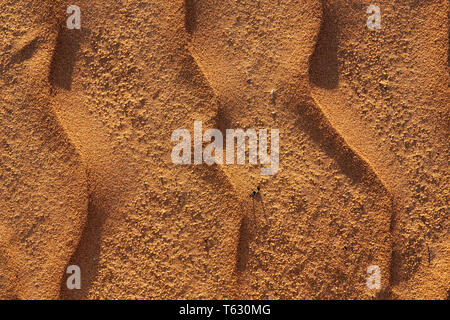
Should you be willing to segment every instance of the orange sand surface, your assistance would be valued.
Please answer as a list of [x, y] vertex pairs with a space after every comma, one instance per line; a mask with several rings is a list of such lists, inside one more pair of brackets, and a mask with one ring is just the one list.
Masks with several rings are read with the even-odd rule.
[[[130, 0], [110, 1], [0, 0], [0, 299], [448, 299], [450, 291], [449, 182], [449, 55], [448, 0], [378, 0], [382, 18], [380, 31], [366, 28], [367, 7], [375, 2], [364, 0]], [[194, 120], [203, 122], [203, 129], [280, 129], [279, 172], [271, 176], [260, 175], [260, 165], [175, 165], [171, 159], [171, 133], [180, 127], [192, 131]], [[81, 289], [68, 290], [66, 268], [77, 264], [81, 271]], [[81, 30], [66, 28], [68, 5], [81, 7]], [[381, 289], [367, 288], [367, 267], [377, 264], [381, 271]], [[260, 190], [255, 197], [248, 197], [259, 185]]]

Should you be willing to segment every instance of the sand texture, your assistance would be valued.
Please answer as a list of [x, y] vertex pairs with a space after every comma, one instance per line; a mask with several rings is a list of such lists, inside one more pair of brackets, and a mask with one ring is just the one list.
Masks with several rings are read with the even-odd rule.
[[[366, 27], [368, 0], [190, 0], [50, 1], [0, 0], [0, 241], [0, 299], [449, 299], [450, 286], [449, 183], [449, 4], [447, 0], [381, 0], [376, 3], [382, 10], [381, 30], [371, 30]], [[171, 159], [171, 133], [180, 127], [193, 131], [193, 121], [201, 121], [205, 129], [280, 129], [279, 173], [261, 176], [259, 164], [175, 165]], [[68, 5], [81, 7], [81, 29], [69, 30], [66, 25]], [[81, 270], [81, 289], [68, 290], [66, 268], [77, 264]], [[381, 271], [381, 289], [367, 289], [367, 267], [377, 264]], [[260, 191], [253, 197], [248, 196], [260, 185]]]

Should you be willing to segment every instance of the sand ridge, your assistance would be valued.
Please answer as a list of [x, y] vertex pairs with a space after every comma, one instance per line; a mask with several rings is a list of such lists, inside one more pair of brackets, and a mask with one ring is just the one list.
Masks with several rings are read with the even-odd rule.
[[[299, 299], [446, 298], [448, 294], [448, 120], [448, 35], [445, 25], [448, 1], [407, 2], [382, 1], [383, 29], [375, 32], [365, 29], [367, 1], [151, 1], [91, 2], [80, 0], [82, 30], [65, 29], [65, 1], [36, 3], [3, 1], [1, 19], [10, 31], [2, 37], [0, 62], [2, 97], [1, 119], [7, 129], [1, 137], [1, 193], [0, 294], [1, 298], [127, 299], [203, 299], [226, 298], [257, 299]], [[170, 134], [177, 128], [192, 128], [194, 120], [202, 121], [205, 129], [280, 128], [280, 172], [272, 177], [262, 177], [256, 165], [175, 166], [170, 159]], [[70, 263], [82, 267], [82, 290], [66, 290], [65, 269]], [[378, 265], [382, 273], [382, 289], [377, 292], [366, 288], [367, 266]], [[258, 197], [248, 196], [259, 185]]]

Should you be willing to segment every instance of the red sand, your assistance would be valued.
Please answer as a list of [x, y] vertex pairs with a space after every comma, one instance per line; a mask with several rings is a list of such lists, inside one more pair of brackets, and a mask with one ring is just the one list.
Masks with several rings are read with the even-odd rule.
[[[366, 28], [368, 0], [216, 1], [200, 0], [104, 1], [0, 1], [0, 199], [0, 299], [448, 299], [450, 289], [448, 139], [448, 0], [379, 1], [382, 17], [380, 31]], [[275, 176], [260, 176], [260, 165], [173, 165], [171, 134], [177, 127], [191, 130], [194, 120], [202, 121], [204, 129], [280, 129], [280, 170]], [[82, 30], [66, 29], [67, 6], [76, 3], [82, 12]], [[81, 290], [66, 289], [66, 269], [70, 264], [81, 267]], [[378, 265], [381, 271], [381, 290], [367, 289], [367, 266]], [[262, 187], [257, 197], [248, 197], [258, 185]]]

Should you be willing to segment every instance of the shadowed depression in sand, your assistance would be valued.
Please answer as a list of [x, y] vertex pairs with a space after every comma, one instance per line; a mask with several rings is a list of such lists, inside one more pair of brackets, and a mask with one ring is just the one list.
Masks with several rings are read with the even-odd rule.
[[[251, 0], [49, 1], [0, 0], [0, 137], [0, 299], [448, 299], [450, 287], [448, 142], [449, 138], [448, 87], [448, 0], [383, 0], [376, 3], [381, 9], [381, 29], [368, 29], [366, 8], [374, 3], [363, 0]], [[171, 159], [171, 133], [180, 127], [192, 131], [194, 121], [202, 121], [204, 130], [217, 127], [225, 136], [226, 129], [279, 129], [279, 171], [273, 176], [260, 175], [260, 164], [175, 165]], [[68, 290], [66, 268], [75, 264], [81, 269], [81, 289]], [[81, 29], [67, 29], [67, 7], [74, 4], [81, 8]], [[375, 265], [381, 270], [381, 288], [367, 288], [367, 267]]]

